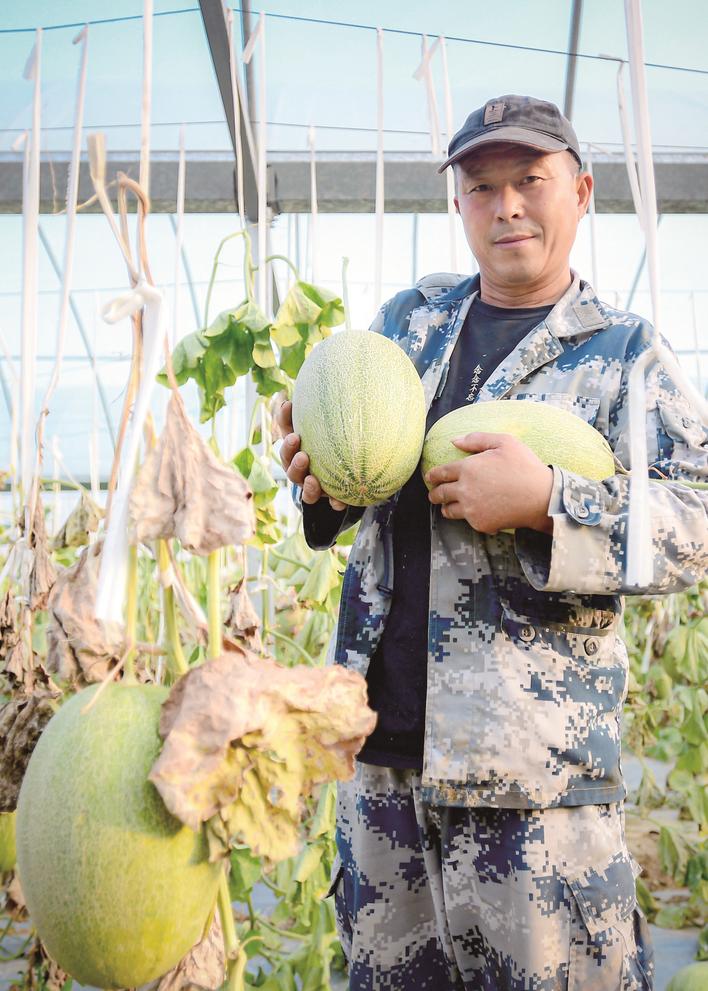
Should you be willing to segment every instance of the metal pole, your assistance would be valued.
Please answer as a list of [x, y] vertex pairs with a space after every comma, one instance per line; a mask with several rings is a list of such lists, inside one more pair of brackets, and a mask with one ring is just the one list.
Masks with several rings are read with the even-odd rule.
[[566, 76], [564, 106], [564, 115], [570, 120], [572, 115], [577, 59], [576, 54], [578, 47], [582, 9], [582, 0], [574, 0], [572, 12], [568, 49], [569, 53], [566, 64]]
[[[80, 313], [72, 295], [70, 295], [69, 304], [81, 336], [94, 373], [103, 411], [111, 442], [115, 448], [116, 441], [107, 398], [99, 374], [96, 360], [91, 347]], [[62, 271], [55, 256], [50, 243], [39, 223], [38, 228], [39, 237], [51, 264], [60, 282], [62, 281]]]

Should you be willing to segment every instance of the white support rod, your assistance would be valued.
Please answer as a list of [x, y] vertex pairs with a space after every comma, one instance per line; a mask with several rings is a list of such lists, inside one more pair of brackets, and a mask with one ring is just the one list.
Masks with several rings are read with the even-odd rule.
[[308, 145], [310, 153], [310, 183], [311, 217], [310, 256], [310, 283], [316, 283], [316, 264], [318, 208], [317, 191], [316, 168], [316, 132], [314, 127], [310, 126], [308, 132]]
[[175, 231], [174, 289], [173, 294], [173, 317], [168, 334], [168, 341], [171, 351], [181, 338], [180, 330], [181, 262], [183, 247], [185, 200], [185, 175], [186, 167], [185, 144], [185, 125], [182, 123], [179, 134], [179, 155]]
[[[234, 35], [234, 20], [233, 11], [226, 5], [226, 18], [228, 33], [231, 93], [234, 117], [234, 131], [236, 147], [237, 204], [241, 229], [246, 228], [245, 211], [243, 156], [244, 152], [241, 131], [241, 102], [238, 82], [239, 78]], [[247, 112], [243, 118], [248, 119]]]
[[426, 98], [431, 141], [431, 153], [436, 158], [441, 158], [439, 117], [435, 90], [431, 67], [431, 60], [439, 44], [439, 37], [429, 49], [427, 35], [423, 34], [421, 42], [421, 61], [413, 76], [419, 81], [424, 81], [426, 92]]
[[594, 183], [593, 164], [591, 148], [589, 144], [586, 147], [586, 158], [587, 170], [593, 182], [588, 208], [590, 231], [591, 261], [592, 283], [595, 294], [599, 296], [599, 283], [597, 257], [597, 238]]
[[[457, 272], [457, 221], [454, 200], [455, 191], [454, 186], [454, 172], [451, 166], [446, 171], [448, 224], [450, 248], [450, 268], [451, 272]], [[441, 58], [444, 91], [446, 142], [448, 146], [453, 136], [454, 121], [452, 99], [445, 38], [441, 35], [438, 39]]]
[[30, 493], [34, 440], [33, 432], [34, 420], [33, 410], [36, 378], [36, 360], [38, 321], [38, 238], [39, 196], [41, 117], [41, 64], [42, 28], [36, 30], [36, 40], [25, 70], [25, 77], [35, 82], [32, 109], [32, 125], [25, 147], [23, 182], [23, 279], [21, 361], [19, 422], [20, 434], [19, 478], [21, 498], [25, 499]]
[[153, 48], [153, 0], [143, 0], [143, 71], [141, 117], [141, 137], [139, 182], [149, 198], [150, 140], [151, 112], [152, 80]]
[[383, 65], [383, 30], [377, 27], [377, 147], [376, 170], [375, 205], [375, 244], [374, 267], [374, 304], [377, 309], [381, 305], [382, 297], [383, 242], [384, 220], [384, 110]]
[[636, 164], [631, 141], [631, 130], [626, 105], [623, 75], [624, 63], [620, 62], [616, 78], [618, 107], [626, 166], [634, 208], [642, 230], [644, 229], [644, 218]]
[[[39, 440], [41, 420], [48, 415], [51, 401], [58, 384], [61, 373], [70, 308], [70, 295], [73, 270], [77, 212], [79, 175], [87, 72], [88, 48], [88, 28], [84, 27], [71, 43], [82, 45], [78, 71], [72, 149], [67, 181], [66, 204], [66, 221], [61, 295], [56, 338], [54, 367], [42, 401], [37, 433]], [[34, 475], [38, 478], [42, 460], [42, 452], [38, 445], [35, 452]], [[31, 519], [34, 515], [34, 505], [30, 505]], [[96, 373], [94, 364], [94, 392]]]

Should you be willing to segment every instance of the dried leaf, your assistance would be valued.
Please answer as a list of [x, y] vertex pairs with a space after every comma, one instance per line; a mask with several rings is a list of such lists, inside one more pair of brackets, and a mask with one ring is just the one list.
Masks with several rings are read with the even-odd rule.
[[28, 917], [25, 899], [17, 873], [13, 872], [9, 883], [5, 889], [4, 896], [4, 903], [2, 907], [3, 914], [11, 918], [16, 922], [25, 921]]
[[252, 494], [242, 477], [219, 461], [190, 422], [181, 398], [173, 393], [169, 403], [165, 427], [157, 447], [147, 455], [131, 494], [130, 509], [135, 541], [177, 538], [187, 550], [200, 555], [206, 555], [223, 546], [244, 543], [250, 539], [255, 529]]
[[247, 844], [253, 852], [273, 862], [293, 855], [299, 846], [302, 800], [316, 784], [334, 779], [345, 780], [354, 774], [354, 757], [375, 725], [376, 715], [367, 705], [366, 684], [361, 675], [338, 666], [324, 668], [284, 667], [269, 658], [258, 658], [245, 651], [227, 653], [192, 670], [177, 682], [163, 708], [160, 731], [166, 743], [150, 775], [170, 811], [194, 830], [207, 820], [212, 859], [225, 854], [234, 842]]
[[33, 559], [29, 577], [29, 608], [34, 611], [46, 608], [48, 596], [56, 578], [56, 571], [50, 557], [45, 525], [44, 512], [39, 493], [36, 504], [30, 545], [33, 553]]
[[55, 712], [50, 700], [58, 698], [58, 693], [41, 688], [33, 694], [13, 698], [0, 708], [0, 812], [12, 812], [16, 808], [18, 795], [27, 765], [36, 744], [45, 726]]
[[223, 940], [223, 935], [218, 912], [214, 912], [210, 927], [203, 937], [185, 956], [178, 965], [158, 980], [142, 988], [141, 991], [194, 991], [218, 991], [224, 980], [226, 961]]
[[248, 594], [245, 581], [241, 580], [236, 585], [229, 588], [227, 594], [228, 609], [225, 621], [225, 629], [237, 640], [242, 640], [248, 648], [258, 653], [263, 649], [259, 631], [261, 622]]
[[18, 609], [16, 600], [8, 590], [0, 600], [0, 659], [6, 658], [11, 648], [15, 646], [20, 638]]
[[120, 624], [98, 620], [95, 616], [95, 603], [102, 542], [98, 542], [83, 551], [74, 565], [62, 571], [56, 581], [48, 602], [49, 620], [47, 631], [48, 650], [46, 664], [48, 672], [57, 674], [59, 679], [78, 686], [103, 680], [125, 650], [124, 629]]
[[83, 546], [89, 544], [89, 534], [97, 531], [99, 523], [104, 515], [103, 511], [90, 497], [83, 489], [79, 501], [70, 514], [53, 540], [53, 549]]

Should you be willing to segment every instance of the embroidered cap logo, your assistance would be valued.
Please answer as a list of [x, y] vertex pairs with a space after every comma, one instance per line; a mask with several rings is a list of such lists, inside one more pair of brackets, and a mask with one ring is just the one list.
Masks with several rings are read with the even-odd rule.
[[490, 101], [485, 107], [483, 122], [484, 126], [491, 124], [498, 123], [502, 121], [505, 108], [505, 103], [502, 101]]

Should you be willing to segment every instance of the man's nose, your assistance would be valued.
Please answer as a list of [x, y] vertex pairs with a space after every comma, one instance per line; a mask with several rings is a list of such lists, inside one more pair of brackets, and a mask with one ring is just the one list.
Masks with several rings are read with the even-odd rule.
[[497, 218], [504, 221], [522, 216], [524, 211], [523, 197], [520, 192], [513, 184], [509, 183], [499, 187], [497, 192], [496, 207]]

